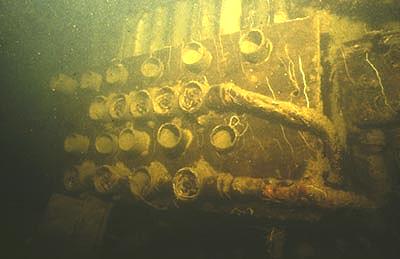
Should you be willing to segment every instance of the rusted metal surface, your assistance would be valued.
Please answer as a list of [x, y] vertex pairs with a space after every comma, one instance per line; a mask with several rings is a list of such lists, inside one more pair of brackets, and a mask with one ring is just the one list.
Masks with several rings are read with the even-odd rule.
[[400, 119], [398, 115], [400, 108], [400, 93], [398, 90], [398, 83], [400, 80], [400, 66], [399, 62], [400, 56], [400, 32], [375, 32], [367, 35], [362, 39], [347, 43], [338, 53], [338, 62], [334, 79], [337, 84], [343, 86], [341, 92], [343, 100], [342, 104], [344, 113], [348, 121], [357, 126], [363, 127], [370, 126], [381, 126], [395, 123], [399, 123]]
[[[354, 143], [362, 142], [363, 138], [354, 138], [354, 126], [396, 122], [398, 92], [383, 78], [374, 61], [380, 55], [367, 43], [367, 48], [353, 42], [339, 52], [344, 59], [336, 64], [331, 78], [332, 88], [321, 90], [321, 59], [319, 21], [318, 17], [309, 17], [256, 28], [249, 27], [239, 32], [226, 35], [217, 35], [201, 41], [192, 40], [180, 46], [167, 46], [151, 53], [124, 59], [112, 66], [126, 69], [129, 75], [126, 83], [112, 84], [106, 82], [100, 91], [81, 99], [81, 105], [89, 107], [90, 103], [102, 97], [106, 106], [117, 95], [127, 102], [123, 105], [114, 105], [112, 120], [81, 120], [81, 127], [90, 135], [110, 134], [117, 137], [128, 128], [133, 132], [141, 132], [150, 138], [146, 150], [137, 154], [121, 149], [107, 156], [90, 149], [87, 155], [101, 168], [113, 168], [114, 163], [127, 170], [109, 170], [109, 175], [105, 178], [98, 174], [94, 177], [94, 185], [87, 188], [89, 192], [95, 191], [120, 199], [122, 194], [158, 209], [191, 206], [222, 213], [248, 213], [258, 217], [314, 220], [327, 211], [339, 208], [374, 208], [390, 187], [390, 178], [381, 167], [385, 164], [380, 153], [364, 156]], [[381, 55], [391, 56], [391, 69], [397, 69], [393, 56], [398, 55], [396, 34], [374, 34], [374, 42], [393, 46]], [[361, 96], [372, 91], [382, 97], [385, 111], [378, 116], [378, 109], [371, 112], [366, 107], [371, 100]], [[155, 162], [161, 165], [165, 181], [157, 187], [148, 186], [155, 181], [148, 169]], [[363, 69], [376, 76], [376, 85], [352, 78]], [[346, 168], [345, 161], [358, 161], [368, 166], [362, 166], [351, 175], [344, 174]], [[368, 176], [366, 181], [351, 181], [355, 174]], [[368, 192], [375, 180], [378, 184], [376, 196]], [[116, 191], [108, 192], [99, 191], [111, 184]], [[145, 102], [137, 98], [139, 92], [145, 95]], [[218, 143], [218, 137], [228, 139], [226, 143]], [[358, 60], [361, 52], [364, 57], [363, 65]], [[291, 209], [297, 210], [295, 216], [290, 213]]]

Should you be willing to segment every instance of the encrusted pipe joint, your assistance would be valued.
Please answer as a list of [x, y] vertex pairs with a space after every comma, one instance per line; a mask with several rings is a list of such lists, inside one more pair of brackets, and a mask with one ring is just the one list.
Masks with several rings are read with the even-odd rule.
[[192, 167], [185, 167], [178, 170], [175, 175], [172, 181], [172, 185], [175, 196], [178, 201], [188, 202], [197, 200], [201, 196], [202, 196], [209, 191], [210, 187], [214, 186], [216, 173], [212, 167], [203, 159], [201, 159]]

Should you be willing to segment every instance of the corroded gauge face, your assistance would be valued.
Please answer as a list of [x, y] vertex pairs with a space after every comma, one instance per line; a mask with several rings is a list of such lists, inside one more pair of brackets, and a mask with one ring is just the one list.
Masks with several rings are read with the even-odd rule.
[[173, 188], [175, 195], [179, 200], [188, 201], [194, 199], [199, 195], [201, 188], [201, 184], [198, 178], [197, 173], [190, 168], [181, 168], [176, 174], [173, 180]]
[[243, 58], [247, 61], [252, 63], [256, 63], [264, 61], [264, 62], [268, 60], [272, 50], [272, 43], [269, 39], [265, 37], [263, 32], [261, 30], [253, 29], [243, 34], [239, 41], [239, 48]]
[[158, 78], [162, 76], [164, 70], [164, 66], [162, 62], [157, 58], [153, 57], [148, 57], [142, 64], [140, 70], [142, 75], [147, 78], [154, 79]]
[[198, 111], [201, 107], [203, 103], [203, 95], [204, 95], [201, 84], [195, 81], [193, 81], [186, 84], [182, 87], [181, 93], [179, 97], [179, 105], [181, 109], [187, 112], [192, 113]]
[[120, 120], [123, 119], [128, 119], [130, 115], [129, 113], [130, 103], [130, 96], [125, 94], [117, 94], [119, 95], [114, 95], [110, 98], [109, 113], [111, 117], [111, 118]]
[[139, 118], [147, 116], [153, 111], [153, 102], [151, 97], [148, 91], [144, 90], [141, 90], [134, 93], [133, 94], [132, 99], [130, 105], [130, 111], [131, 115], [135, 118]]
[[233, 148], [237, 141], [237, 136], [235, 130], [231, 127], [227, 125], [220, 125], [215, 127], [212, 131], [210, 135], [210, 141], [214, 148], [221, 152], [230, 150]]
[[156, 113], [164, 115], [170, 113], [174, 107], [175, 101], [175, 94], [174, 90], [170, 87], [166, 86], [164, 86], [157, 91], [154, 100], [154, 110]]
[[157, 135], [157, 140], [160, 145], [164, 148], [169, 149], [173, 149], [177, 147], [181, 141], [182, 139], [182, 131], [177, 125], [170, 123], [166, 123], [159, 128]]
[[187, 44], [186, 44], [182, 50], [181, 59], [187, 70], [193, 73], [199, 73], [203, 71], [207, 70], [210, 65], [212, 60], [212, 56], [210, 53], [200, 42], [193, 41]]

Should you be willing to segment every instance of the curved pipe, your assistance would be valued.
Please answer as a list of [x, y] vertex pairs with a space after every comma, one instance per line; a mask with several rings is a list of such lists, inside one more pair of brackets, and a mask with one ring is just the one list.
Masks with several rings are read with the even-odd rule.
[[330, 119], [315, 109], [302, 107], [296, 105], [290, 102], [275, 100], [267, 96], [253, 92], [245, 90], [232, 83], [225, 83], [213, 87], [208, 94], [208, 104], [213, 108], [225, 108], [239, 109], [248, 113], [253, 114], [261, 118], [271, 120], [277, 120], [281, 123], [291, 127], [309, 131], [320, 137], [324, 143], [328, 158], [330, 158], [333, 175], [332, 179], [339, 178], [331, 182], [340, 182], [341, 178], [339, 174], [341, 167], [341, 162], [345, 148], [344, 141], [339, 133]]

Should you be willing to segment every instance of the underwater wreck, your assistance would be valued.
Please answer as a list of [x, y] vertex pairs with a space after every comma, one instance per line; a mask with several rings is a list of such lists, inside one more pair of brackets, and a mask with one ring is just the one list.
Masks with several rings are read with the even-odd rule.
[[[329, 35], [323, 13], [293, 18], [284, 1], [236, 0], [201, 1], [174, 1], [159, 6], [153, 10], [144, 10], [128, 20], [122, 29], [119, 50], [109, 67], [93, 68], [74, 76], [62, 71], [51, 79], [50, 88], [64, 100], [61, 104], [77, 111], [65, 116], [76, 128], [64, 139], [64, 148], [71, 163], [65, 170], [62, 181], [68, 194], [89, 194], [89, 201], [78, 199], [84, 210], [92, 209], [91, 201], [103, 212], [83, 214], [99, 220], [90, 231], [77, 227], [75, 235], [96, 243], [103, 233], [99, 229], [105, 227], [111, 202], [143, 203], [156, 209], [166, 210], [186, 207], [226, 214], [243, 213], [256, 217], [283, 220], [317, 221], [321, 216], [340, 210], [365, 210], [379, 208], [385, 201], [385, 195], [392, 189], [400, 163], [400, 91], [399, 87], [400, 31], [372, 31], [359, 38], [328, 49], [325, 42]], [[66, 199], [77, 199], [59, 195], [50, 201], [49, 208]]]

